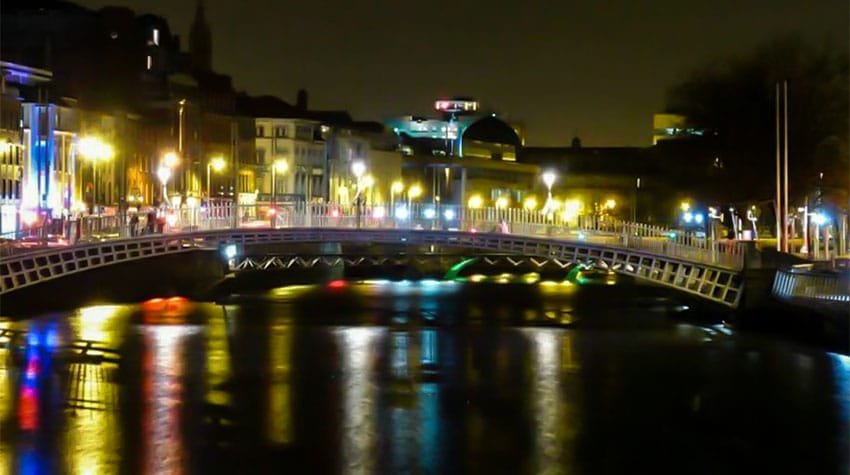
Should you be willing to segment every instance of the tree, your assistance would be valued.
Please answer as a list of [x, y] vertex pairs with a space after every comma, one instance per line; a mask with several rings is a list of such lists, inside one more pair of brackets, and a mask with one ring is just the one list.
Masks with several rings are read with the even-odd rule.
[[687, 116], [689, 126], [705, 130], [706, 136], [713, 138], [723, 164], [722, 192], [730, 201], [768, 200], [775, 194], [775, 90], [777, 82], [788, 81], [789, 113], [789, 187], [793, 199], [799, 200], [815, 188], [830, 190], [834, 199], [846, 207], [848, 182], [848, 79], [848, 52], [846, 48], [829, 45], [815, 47], [793, 35], [778, 38], [758, 48], [750, 55], [711, 63], [693, 72], [682, 82], [673, 86], [668, 92], [667, 111]]

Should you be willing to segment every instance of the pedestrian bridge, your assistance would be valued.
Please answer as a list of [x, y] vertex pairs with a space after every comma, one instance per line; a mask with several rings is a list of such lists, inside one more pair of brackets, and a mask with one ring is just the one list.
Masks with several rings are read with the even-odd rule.
[[491, 220], [462, 220], [459, 228], [441, 229], [437, 226], [425, 230], [421, 225], [400, 226], [397, 221], [386, 223], [358, 217], [356, 223], [307, 216], [312, 222], [282, 222], [276, 218], [261, 228], [244, 221], [235, 226], [227, 219], [219, 227], [211, 220], [200, 223], [211, 229], [197, 230], [197, 220], [190, 227], [174, 225], [164, 233], [112, 239], [36, 250], [13, 254], [0, 261], [0, 295], [48, 281], [103, 267], [141, 259], [200, 250], [241, 252], [253, 245], [281, 243], [349, 243], [421, 246], [432, 245], [587, 263], [700, 297], [735, 309], [741, 300], [744, 284], [740, 274], [742, 258], [736, 247], [724, 247], [714, 243], [691, 243], [671, 241], [665, 237], [642, 234], [636, 226], [623, 223], [573, 229], [546, 224], [517, 221], [509, 222], [510, 232], [490, 233], [476, 230], [487, 229]]

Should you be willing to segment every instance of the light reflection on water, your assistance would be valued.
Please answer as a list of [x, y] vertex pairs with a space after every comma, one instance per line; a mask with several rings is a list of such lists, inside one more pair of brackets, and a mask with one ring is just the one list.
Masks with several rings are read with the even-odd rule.
[[180, 411], [183, 394], [183, 378], [185, 361], [182, 355], [184, 342], [190, 336], [200, 331], [200, 327], [185, 325], [146, 325], [141, 328], [146, 340], [146, 350], [148, 362], [144, 386], [147, 390], [145, 424], [145, 474], [176, 474], [185, 472], [184, 438], [180, 428]]
[[386, 330], [382, 328], [367, 327], [337, 328], [335, 334], [341, 357], [343, 413], [341, 425], [341, 465], [344, 473], [374, 473], [376, 468], [374, 450], [376, 388], [372, 380], [377, 346], [380, 339], [384, 337]]
[[[40, 345], [22, 354], [19, 366], [0, 340], [0, 430], [12, 430], [0, 435], [0, 472], [113, 473], [127, 469], [120, 463], [127, 452], [140, 451], [130, 472], [169, 473], [247, 470], [241, 459], [317, 473], [336, 467], [347, 473], [451, 473], [478, 466], [533, 473], [584, 471], [587, 458], [610, 456], [604, 451], [622, 449], [598, 434], [610, 411], [643, 428], [647, 419], [686, 429], [662, 441], [675, 445], [680, 437], [692, 437], [716, 418], [723, 427], [739, 427], [725, 413], [746, 401], [762, 401], [773, 396], [773, 386], [797, 388], [791, 398], [804, 410], [812, 409], [800, 398], [817, 393], [835, 395], [812, 419], [793, 419], [789, 426], [806, 426], [806, 434], [846, 445], [850, 416], [850, 357], [746, 338], [727, 325], [707, 325], [673, 319], [641, 329], [641, 312], [632, 312], [627, 332], [614, 324], [588, 330], [571, 325], [575, 307], [568, 297], [582, 291], [580, 286], [556, 284], [539, 285], [540, 295], [518, 305], [515, 286], [487, 284], [500, 290], [469, 299], [460, 283], [363, 281], [344, 288], [366, 301], [366, 315], [350, 315], [351, 325], [317, 324], [315, 310], [297, 310], [295, 304], [317, 288], [303, 286], [277, 289], [261, 304], [200, 305], [207, 318], [204, 326], [173, 325], [132, 327], [128, 306], [103, 305], [15, 324], [0, 319], [0, 327], [29, 330], [26, 340]], [[97, 341], [107, 348], [142, 352], [135, 362], [124, 353], [121, 365], [138, 365], [139, 380], [116, 378], [116, 366], [88, 359], [66, 359], [63, 348], [76, 341]], [[191, 412], [209, 419], [208, 409], [236, 415], [230, 432], [222, 432], [216, 445], [197, 450], [205, 434], [192, 432]], [[202, 389], [196, 402], [188, 393], [194, 361], [203, 361]], [[791, 417], [780, 405], [745, 407], [764, 419]], [[141, 420], [140, 446], [128, 445], [124, 420]], [[733, 436], [758, 453], [766, 433], [754, 431]], [[822, 455], [814, 445], [800, 449], [847, 464], [827, 442]], [[122, 409], [121, 396], [136, 393], [143, 406]], [[644, 435], [624, 426], [629, 444], [641, 445]], [[637, 411], [628, 396], [650, 393]], [[663, 443], [642, 448], [660, 456], [664, 453]], [[134, 334], [145, 342], [135, 351], [129, 345]], [[840, 416], [841, 422], [816, 420], [824, 414]], [[704, 395], [697, 407], [690, 404], [693, 393]], [[713, 451], [711, 437], [695, 441]], [[188, 344], [199, 331], [205, 333], [198, 345]], [[687, 395], [687, 413], [676, 412]], [[794, 453], [794, 442], [785, 442], [784, 451]], [[675, 376], [671, 379], [655, 378], [656, 373]], [[324, 293], [319, 300], [333, 299], [333, 293]], [[836, 425], [838, 432], [817, 432]], [[717, 440], [733, 438], [724, 433]]]

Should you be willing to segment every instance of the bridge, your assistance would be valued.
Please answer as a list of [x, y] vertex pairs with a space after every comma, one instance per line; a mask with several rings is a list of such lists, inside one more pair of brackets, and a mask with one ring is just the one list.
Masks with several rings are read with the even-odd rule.
[[612, 220], [583, 220], [576, 226], [567, 226], [559, 217], [526, 210], [413, 207], [402, 215], [387, 216], [386, 208], [378, 206], [354, 208], [331, 205], [302, 205], [263, 210], [258, 207], [182, 210], [169, 214], [164, 232], [133, 236], [126, 219], [115, 217], [99, 218], [76, 224], [79, 229], [73, 244], [62, 243], [36, 249], [13, 249], [0, 263], [0, 295], [89, 270], [136, 260], [200, 250], [239, 253], [253, 245], [287, 243], [345, 243], [448, 247], [569, 262], [580, 262], [674, 289], [733, 308], [740, 303], [744, 288], [743, 272], [744, 250], [735, 243], [726, 243], [653, 226]]

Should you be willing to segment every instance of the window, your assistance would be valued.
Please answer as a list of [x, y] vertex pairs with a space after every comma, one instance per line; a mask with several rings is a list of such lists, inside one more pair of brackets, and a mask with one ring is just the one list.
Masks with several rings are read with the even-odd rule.
[[280, 126], [275, 128], [275, 136], [278, 137], [285, 137], [287, 136], [286, 131], [286, 127]]
[[265, 154], [266, 150], [261, 148], [256, 150], [256, 154], [257, 152], [257, 163], [261, 164], [266, 162], [265, 161]]
[[158, 46], [159, 44], [159, 30], [155, 27], [152, 31], [152, 44]]
[[147, 55], [146, 60], [146, 68], [147, 70], [151, 70], [152, 68], [152, 57], [151, 55]]
[[257, 137], [264, 137], [264, 127], [262, 126], [257, 126], [256, 131]]

